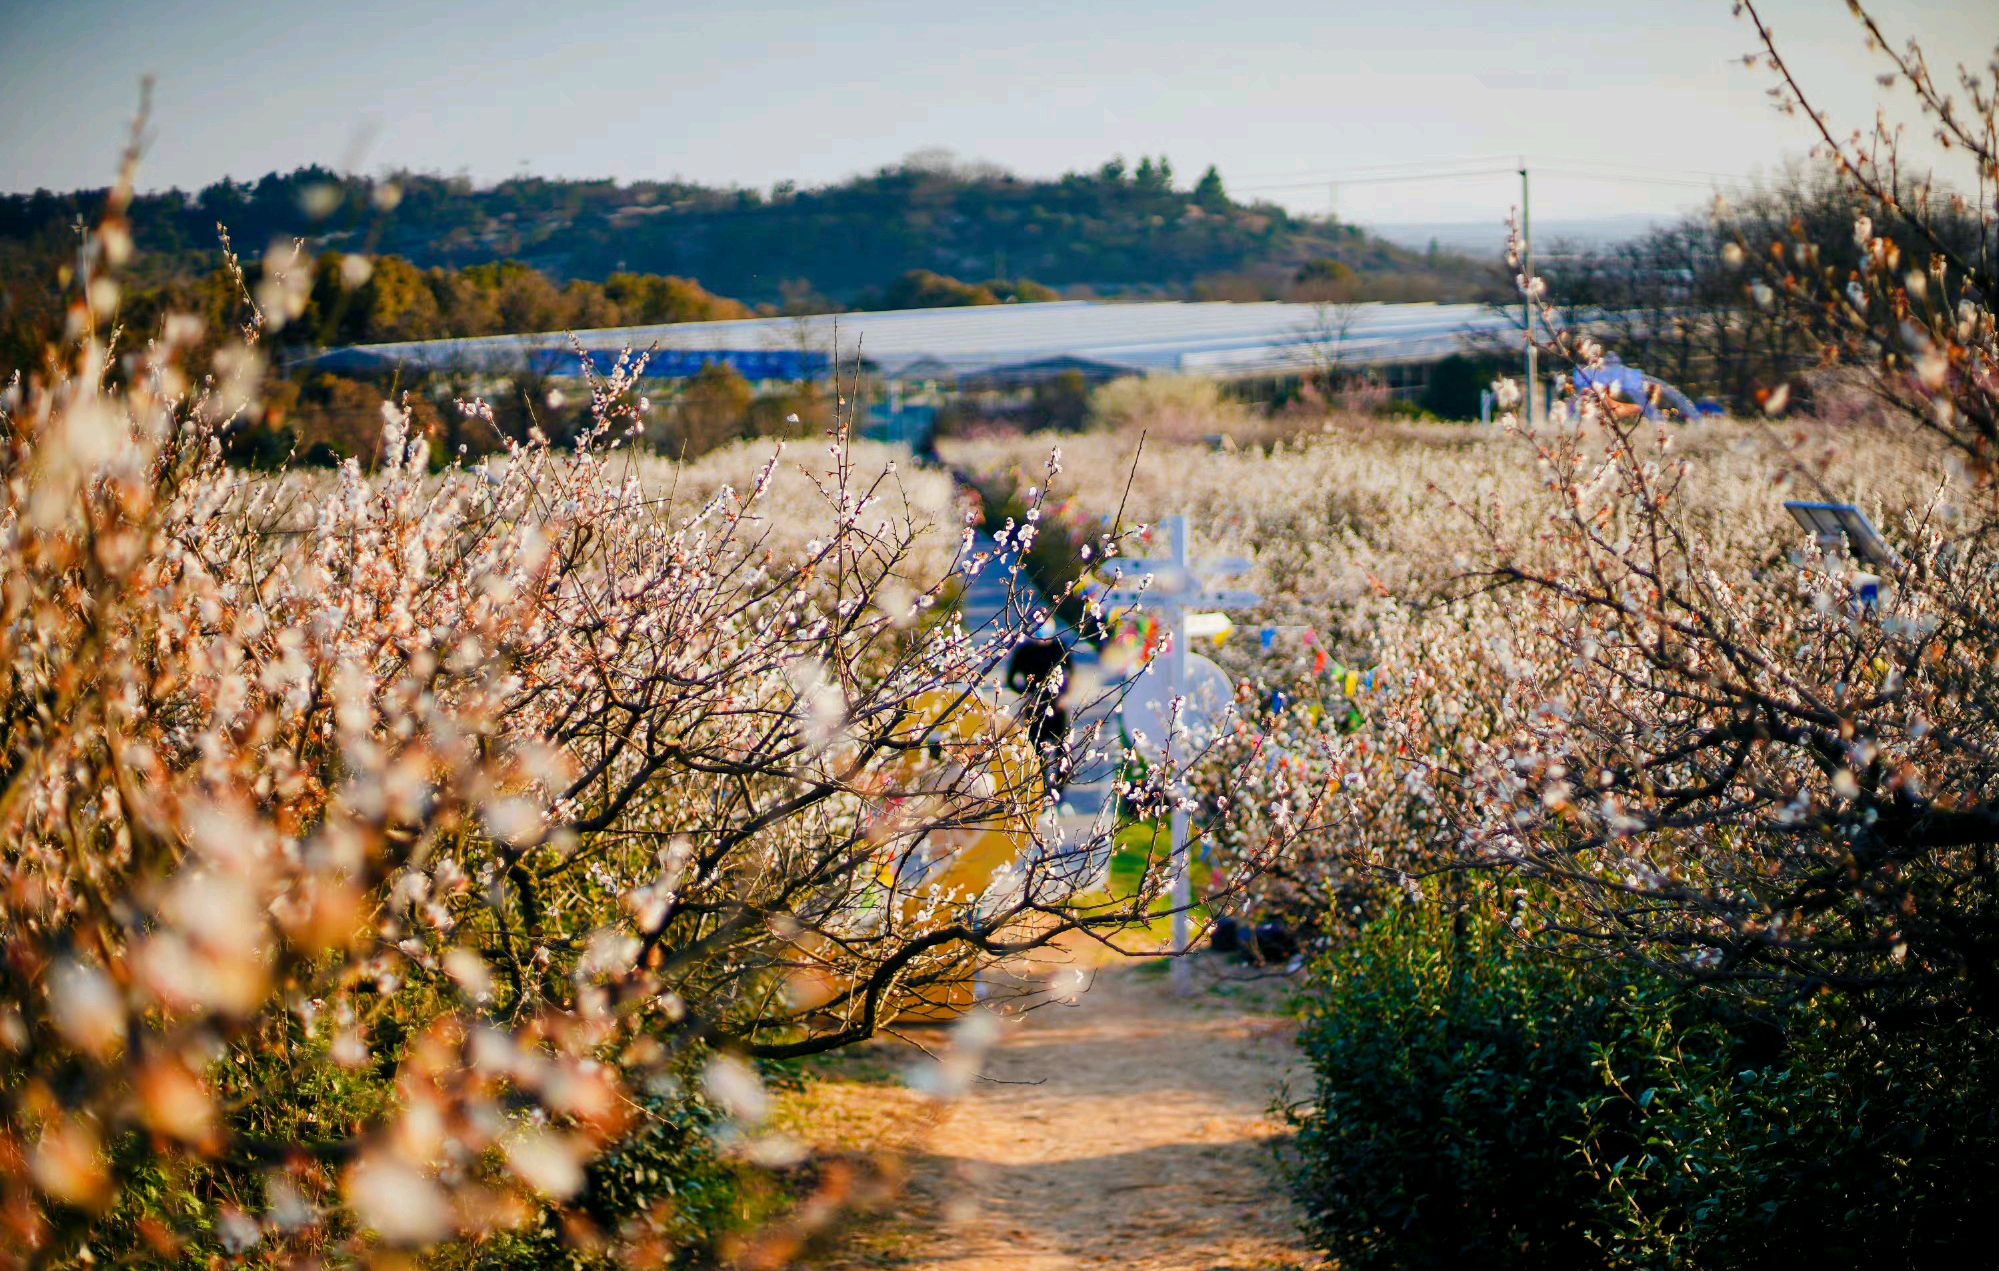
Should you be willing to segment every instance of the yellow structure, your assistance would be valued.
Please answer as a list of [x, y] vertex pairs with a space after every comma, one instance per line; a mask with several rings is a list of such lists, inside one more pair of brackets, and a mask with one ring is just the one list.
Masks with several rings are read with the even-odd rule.
[[[967, 918], [1003, 871], [1026, 860], [1046, 797], [1040, 760], [1029, 738], [995, 691], [968, 688], [931, 690], [912, 699], [890, 740], [903, 748], [875, 774], [876, 799], [867, 831], [881, 853], [871, 888], [844, 916], [855, 946], [891, 932], [905, 940]], [[868, 967], [866, 955], [847, 951], [835, 940], [815, 932], [795, 942], [808, 959], [790, 978], [793, 1004], [807, 1008], [836, 1002]], [[948, 1021], [970, 1006], [976, 997], [976, 956], [962, 948], [955, 964], [939, 979], [934, 961], [922, 970], [927, 983], [896, 994], [887, 1005], [889, 1015], [906, 1020]]]

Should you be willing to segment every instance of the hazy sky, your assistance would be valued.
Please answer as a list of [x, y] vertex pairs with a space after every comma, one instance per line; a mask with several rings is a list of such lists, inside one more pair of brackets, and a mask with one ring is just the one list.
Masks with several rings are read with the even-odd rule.
[[[1764, 98], [1767, 79], [1739, 62], [1752, 37], [1724, 0], [1373, 0], [1012, 0], [1008, 3], [725, 0], [430, 0], [219, 3], [196, 0], [0, 0], [0, 188], [101, 186], [108, 176], [143, 73], [157, 75], [154, 139], [143, 183], [186, 187], [314, 162], [366, 171], [403, 166], [490, 179], [511, 175], [672, 177], [764, 187], [783, 179], [819, 184], [936, 146], [1036, 175], [1096, 166], [1111, 155], [1168, 154], [1184, 182], [1215, 162], [1232, 188], [1360, 221], [1483, 220], [1504, 215], [1518, 188], [1511, 176], [1361, 182], [1358, 177], [1534, 164], [1538, 218], [1668, 210], [1703, 201], [1713, 178], [1749, 176], [1806, 147], [1801, 121], [1779, 117]], [[1802, 73], [1843, 122], [1872, 118], [1875, 69], [1841, 0], [1767, 0], [1766, 11]], [[1999, 8], [1989, 0], [1878, 0], [1890, 32], [1922, 34], [1936, 63], [1985, 62], [1999, 36]], [[1646, 179], [1606, 180], [1606, 166]]]

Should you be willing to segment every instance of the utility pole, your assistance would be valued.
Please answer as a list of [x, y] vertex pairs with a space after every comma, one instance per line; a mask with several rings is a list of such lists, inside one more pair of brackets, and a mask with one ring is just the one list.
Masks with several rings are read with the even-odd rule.
[[1532, 291], [1534, 277], [1529, 206], [1529, 172], [1523, 156], [1519, 172], [1522, 187], [1521, 214], [1523, 296], [1523, 316], [1525, 339], [1525, 399], [1526, 419], [1530, 425], [1538, 422], [1537, 400], [1539, 395], [1537, 361], [1534, 326], [1534, 301]]

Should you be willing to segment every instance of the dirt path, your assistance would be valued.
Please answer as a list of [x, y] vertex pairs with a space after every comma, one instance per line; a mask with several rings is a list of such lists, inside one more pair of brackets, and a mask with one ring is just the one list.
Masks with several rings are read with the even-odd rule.
[[1092, 984], [1074, 1006], [1052, 1005], [1007, 1023], [970, 1093], [943, 1107], [873, 1082], [834, 1080], [820, 1084], [813, 1098], [833, 1119], [866, 1117], [875, 1133], [900, 1124], [910, 1185], [885, 1218], [815, 1265], [840, 1268], [891, 1267], [922, 1271], [1035, 1271], [1108, 1266], [1152, 1271], [1244, 1271], [1317, 1265], [1301, 1238], [1270, 1147], [1281, 1128], [1266, 1111], [1281, 1080], [1299, 1084], [1290, 1022], [1269, 1010], [1274, 994], [1267, 986], [1221, 980], [1220, 963], [1196, 968], [1200, 991], [1186, 999], [1171, 994], [1161, 964], [1120, 959], [1094, 968]]

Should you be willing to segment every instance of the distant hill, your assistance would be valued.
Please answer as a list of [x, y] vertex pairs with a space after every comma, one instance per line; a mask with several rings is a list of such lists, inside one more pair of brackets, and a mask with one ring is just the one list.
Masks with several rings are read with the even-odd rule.
[[[1363, 299], [1476, 299], [1494, 286], [1485, 263], [1439, 251], [1410, 250], [1346, 225], [1231, 199], [1212, 169], [1188, 189], [1163, 158], [1128, 167], [1121, 161], [1047, 180], [1023, 178], [985, 165], [913, 161], [812, 190], [781, 184], [768, 192], [682, 183], [515, 179], [484, 188], [460, 178], [407, 173], [373, 179], [314, 168], [141, 197], [133, 211], [137, 243], [158, 262], [182, 255], [212, 260], [217, 222], [227, 225], [239, 250], [254, 256], [271, 240], [304, 237], [310, 249], [399, 256], [422, 268], [520, 260], [559, 281], [635, 273], [695, 279], [710, 292], [754, 304], [826, 308], [878, 301], [896, 279], [920, 269], [955, 278], [1029, 279], [1072, 295], [1204, 296], [1231, 300], [1292, 295], [1308, 262], [1338, 261], [1343, 289]], [[43, 193], [0, 196], [0, 260], [39, 257], [70, 242], [76, 221], [91, 218], [103, 192]], [[1322, 264], [1308, 279], [1333, 277]]]

